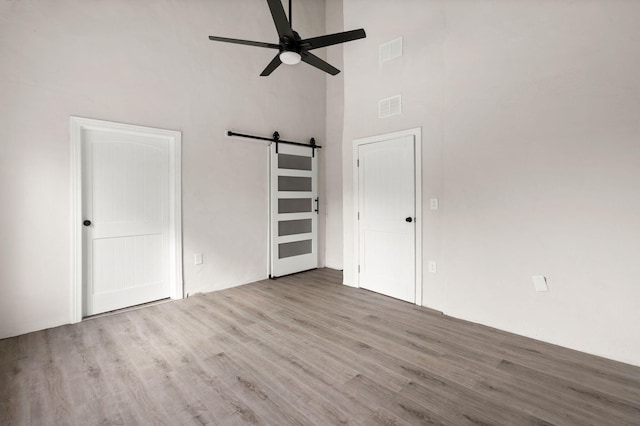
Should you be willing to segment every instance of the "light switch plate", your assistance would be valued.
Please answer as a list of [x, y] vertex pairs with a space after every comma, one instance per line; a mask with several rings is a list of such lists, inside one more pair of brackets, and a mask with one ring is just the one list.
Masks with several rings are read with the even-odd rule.
[[198, 253], [194, 255], [194, 261], [195, 265], [199, 265], [203, 264], [203, 255], [202, 253]]
[[544, 292], [548, 291], [548, 287], [547, 282], [545, 277], [541, 275], [537, 276], [532, 276], [532, 278], [534, 285], [536, 291], [540, 292]]

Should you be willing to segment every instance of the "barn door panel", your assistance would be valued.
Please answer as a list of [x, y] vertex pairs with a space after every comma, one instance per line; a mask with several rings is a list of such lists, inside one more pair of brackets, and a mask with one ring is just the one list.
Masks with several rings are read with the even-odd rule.
[[271, 148], [270, 179], [271, 236], [270, 277], [277, 277], [316, 268], [318, 264], [317, 241], [318, 204], [317, 189], [317, 156], [311, 148], [280, 143], [272, 143]]

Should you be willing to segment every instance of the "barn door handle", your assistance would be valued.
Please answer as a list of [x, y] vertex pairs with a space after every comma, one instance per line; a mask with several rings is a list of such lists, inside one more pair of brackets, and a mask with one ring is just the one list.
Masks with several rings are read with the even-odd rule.
[[408, 217], [404, 220], [407, 222], [411, 223], [413, 221], [412, 217]]
[[88, 227], [89, 226], [93, 223], [89, 220], [84, 220], [83, 223], [83, 225]]
[[314, 211], [318, 214], [319, 214], [319, 198], [315, 198], [316, 207]]

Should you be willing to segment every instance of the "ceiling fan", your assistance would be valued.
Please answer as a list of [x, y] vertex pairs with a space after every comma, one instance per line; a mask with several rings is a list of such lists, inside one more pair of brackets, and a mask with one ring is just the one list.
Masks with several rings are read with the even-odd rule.
[[332, 75], [339, 74], [339, 70], [308, 51], [367, 37], [364, 29], [359, 29], [316, 37], [306, 39], [302, 39], [297, 32], [292, 29], [291, 0], [289, 0], [289, 18], [288, 20], [280, 0], [267, 0], [276, 28], [279, 38], [278, 44], [213, 36], [209, 36], [210, 40], [275, 49], [279, 49], [278, 53], [262, 72], [260, 76], [268, 76], [281, 64], [295, 65], [301, 61], [305, 62]]

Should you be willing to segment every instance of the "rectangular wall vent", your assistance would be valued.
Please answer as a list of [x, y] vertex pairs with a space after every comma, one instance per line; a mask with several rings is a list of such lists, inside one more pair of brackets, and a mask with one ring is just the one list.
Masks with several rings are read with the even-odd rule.
[[401, 95], [397, 95], [392, 97], [380, 100], [379, 103], [379, 118], [384, 118], [392, 116], [401, 114]]
[[402, 56], [403, 52], [403, 41], [402, 36], [386, 43], [381, 44], [379, 47], [379, 51], [380, 63], [384, 63], [390, 61], [394, 59]]

